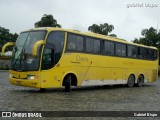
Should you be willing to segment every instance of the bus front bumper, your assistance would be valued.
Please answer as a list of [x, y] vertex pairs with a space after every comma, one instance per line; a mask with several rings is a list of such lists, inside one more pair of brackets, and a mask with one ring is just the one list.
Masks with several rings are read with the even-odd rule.
[[21, 86], [29, 87], [36, 88], [40, 88], [40, 86], [38, 80], [25, 80], [21, 79], [9, 78], [10, 83], [14, 85]]
[[13, 73], [10, 73], [9, 80], [11, 84], [19, 86], [22, 86], [36, 88], [40, 88], [41, 85], [40, 84], [38, 77], [33, 78], [35, 79], [30, 79], [24, 78], [26, 79], [22, 78], [24, 79], [20, 78], [16, 78], [11, 74]]

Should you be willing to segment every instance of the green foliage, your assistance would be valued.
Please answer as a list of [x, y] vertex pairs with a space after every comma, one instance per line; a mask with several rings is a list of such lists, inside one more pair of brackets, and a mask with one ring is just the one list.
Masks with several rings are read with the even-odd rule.
[[[148, 28], [150, 29], [143, 29], [141, 33], [142, 36], [144, 36], [138, 39], [139, 38], [135, 38], [132, 42], [140, 44], [144, 44], [144, 45], [157, 47], [159, 51], [160, 51], [160, 31], [157, 30], [152, 27]], [[160, 56], [160, 52], [159, 53]]]
[[104, 35], [108, 35], [113, 37], [117, 37], [118, 36], [114, 34], [110, 34], [110, 35], [108, 34], [114, 30], [114, 26], [112, 25], [107, 24], [109, 23], [103, 23], [105, 24], [96, 25], [98, 24], [93, 24], [93, 25], [88, 27], [88, 30], [92, 32]]
[[117, 37], [117, 35], [115, 34], [110, 34], [109, 36], [113, 37]]
[[10, 60], [13, 58], [10, 56], [0, 56], [0, 70], [9, 70], [10, 68]]
[[58, 20], [54, 19], [55, 18], [51, 15], [44, 14], [40, 21], [36, 22], [35, 25], [36, 29], [38, 27], [57, 27], [61, 28], [61, 25], [57, 23], [57, 21]]
[[[0, 26], [0, 52], [1, 50], [3, 45], [8, 42], [15, 42], [18, 37], [18, 34], [16, 33], [13, 34], [8, 31], [10, 30]], [[5, 51], [13, 49], [11, 48], [9, 48]]]
[[144, 36], [138, 39], [136, 37], [132, 42], [140, 44], [148, 45], [149, 46], [153, 46], [159, 48], [160, 48], [160, 31], [158, 31], [152, 27], [148, 29], [143, 29], [141, 33], [142, 36]]

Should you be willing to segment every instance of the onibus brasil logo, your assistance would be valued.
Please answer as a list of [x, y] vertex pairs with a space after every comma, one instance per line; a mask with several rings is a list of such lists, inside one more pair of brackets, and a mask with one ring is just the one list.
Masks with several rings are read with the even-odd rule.
[[38, 112], [2, 112], [1, 115], [1, 117], [42, 117], [42, 114]]

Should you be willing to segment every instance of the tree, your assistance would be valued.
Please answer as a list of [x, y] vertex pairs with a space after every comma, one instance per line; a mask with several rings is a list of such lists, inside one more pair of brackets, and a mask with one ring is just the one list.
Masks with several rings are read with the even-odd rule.
[[[96, 25], [98, 24], [93, 24], [93, 25], [88, 27], [88, 30], [92, 32], [104, 35], [107, 35], [114, 30], [114, 26], [112, 25], [107, 24], [109, 23], [103, 23], [105, 24]], [[111, 34], [108, 36], [117, 37], [117, 35], [113, 34]]]
[[40, 21], [36, 22], [35, 25], [36, 29], [38, 27], [56, 27], [61, 28], [61, 25], [57, 23], [57, 21], [58, 20], [54, 19], [55, 18], [51, 15], [44, 14]]
[[115, 34], [110, 34], [109, 36], [113, 37], [117, 37], [117, 35]]
[[[15, 42], [18, 37], [18, 34], [16, 33], [13, 34], [8, 31], [10, 30], [3, 27], [0, 27], [0, 52], [1, 50], [3, 45], [8, 42]], [[11, 50], [11, 48], [6, 49], [9, 50]]]
[[143, 29], [141, 33], [142, 36], [144, 36], [138, 39], [136, 37], [133, 41], [134, 43], [143, 44], [149, 46], [154, 46], [158, 48], [160, 48], [160, 31], [157, 30], [152, 27], [148, 29]]
[[[135, 38], [132, 42], [140, 44], [144, 44], [144, 45], [157, 47], [160, 52], [160, 31], [157, 30], [152, 27], [148, 28], [150, 29], [143, 29], [141, 33], [142, 36], [144, 36], [138, 39], [139, 38]], [[159, 55], [160, 57], [160, 53], [159, 51]]]

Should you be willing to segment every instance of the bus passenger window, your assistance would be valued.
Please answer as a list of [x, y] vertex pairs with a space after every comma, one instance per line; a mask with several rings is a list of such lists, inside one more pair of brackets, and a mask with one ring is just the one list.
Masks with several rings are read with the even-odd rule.
[[145, 48], [140, 47], [140, 55], [142, 59], [146, 59], [148, 55], [147, 54], [147, 49]]
[[157, 50], [154, 50], [153, 59], [156, 60], [158, 56], [158, 54]]
[[72, 42], [68, 43], [68, 47], [67, 45], [68, 50], [76, 50], [76, 46], [75, 42]]
[[127, 53], [128, 57], [132, 57], [132, 46], [128, 45], [128, 49]]
[[115, 47], [113, 42], [111, 42], [110, 44], [110, 48], [111, 52], [110, 50], [110, 55], [114, 55], [115, 51], [114, 53], [114, 49]]
[[148, 54], [147, 58], [150, 60], [154, 59], [153, 58], [153, 50], [152, 49], [148, 49]]
[[138, 47], [130, 45], [128, 45], [128, 57], [136, 58], [138, 54]]
[[138, 48], [136, 46], [132, 46], [132, 57], [136, 58], [138, 54]]
[[74, 35], [68, 35], [67, 49], [68, 50], [75, 51], [76, 49], [76, 36]]
[[94, 53], [100, 53], [100, 40], [94, 40]]
[[79, 36], [77, 36], [77, 51], [83, 51], [83, 45], [84, 47], [83, 42], [83, 37]]
[[110, 55], [111, 48], [110, 43], [111, 42], [105, 41], [104, 43], [103, 54]]
[[77, 51], [82, 52], [83, 50], [83, 45], [84, 47], [83, 42], [84, 40], [82, 36], [80, 36], [72, 34], [68, 34], [67, 48], [68, 51]]
[[122, 45], [122, 56], [126, 56], [126, 45]]
[[122, 44], [116, 43], [116, 54], [117, 56], [121, 56], [122, 54]]
[[86, 38], [86, 52], [93, 53], [94, 47], [93, 49], [94, 45], [93, 47], [94, 43], [94, 42], [92, 38]]
[[103, 54], [108, 55], [114, 55], [114, 43], [113, 42], [105, 41], [104, 42]]

